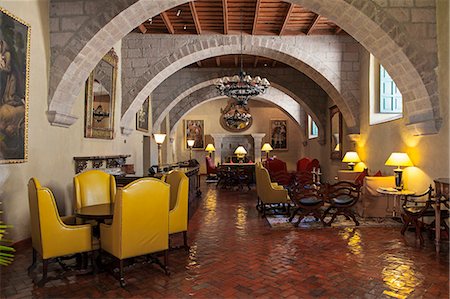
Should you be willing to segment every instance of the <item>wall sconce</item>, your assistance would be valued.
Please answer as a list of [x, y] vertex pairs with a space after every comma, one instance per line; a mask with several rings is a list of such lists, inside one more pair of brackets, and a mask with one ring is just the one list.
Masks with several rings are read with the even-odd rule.
[[188, 145], [190, 151], [189, 158], [191, 161], [192, 159], [192, 148], [195, 142], [196, 141], [192, 139], [188, 139], [187, 141], [187, 145]]
[[355, 164], [361, 162], [361, 161], [357, 152], [353, 152], [349, 151], [351, 152], [347, 152], [341, 162], [348, 163], [348, 166], [349, 170], [353, 171], [354, 169]]
[[262, 146], [261, 151], [266, 152], [266, 160], [269, 160], [269, 152], [273, 150], [272, 146], [268, 143], [266, 143]]
[[414, 166], [407, 153], [401, 153], [395, 152], [390, 155], [388, 159], [385, 163], [386, 166], [398, 166], [396, 167], [398, 168], [394, 169], [395, 177], [396, 188], [397, 190], [401, 190], [403, 189], [402, 180], [402, 175], [403, 171], [401, 168], [401, 166], [405, 167]]
[[216, 150], [215, 149], [214, 145], [210, 143], [210, 145], [209, 143], [205, 149], [205, 151], [209, 152], [209, 156], [212, 157], [212, 152]]
[[238, 146], [234, 152], [234, 154], [236, 154], [238, 158], [240, 163], [244, 162], [243, 161], [243, 159], [247, 153], [247, 152], [243, 146]]
[[161, 147], [163, 142], [164, 142], [166, 135], [167, 134], [160, 134], [156, 133], [154, 134], [153, 134], [156, 144], [157, 142], [158, 150], [158, 168], [161, 168], [162, 158], [162, 151]]

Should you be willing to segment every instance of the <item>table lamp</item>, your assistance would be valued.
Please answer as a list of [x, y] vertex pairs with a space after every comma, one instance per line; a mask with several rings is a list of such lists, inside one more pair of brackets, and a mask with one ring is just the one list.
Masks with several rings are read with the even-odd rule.
[[247, 153], [247, 152], [243, 146], [238, 146], [234, 152], [234, 154], [236, 154], [238, 158], [240, 163], [242, 163], [243, 158], [244, 158]]
[[266, 160], [269, 160], [269, 152], [274, 149], [272, 147], [269, 143], [266, 143], [262, 146], [261, 151], [267, 152], [266, 153]]
[[215, 149], [214, 145], [210, 143], [211, 144], [209, 144], [206, 146], [205, 151], [209, 152], [209, 156], [212, 157], [212, 152], [216, 150]]
[[187, 142], [188, 147], [189, 147], [190, 152], [189, 156], [191, 161], [192, 159], [192, 148], [195, 142], [196, 141], [192, 139], [188, 139]]
[[166, 135], [167, 134], [162, 134], [156, 133], [154, 134], [153, 134], [156, 144], [157, 142], [158, 150], [158, 168], [162, 167], [161, 166], [162, 160], [162, 151], [161, 146], [165, 139]]
[[348, 163], [348, 166], [349, 170], [353, 171], [354, 169], [355, 164], [361, 162], [361, 161], [357, 152], [355, 152], [349, 151], [351, 152], [347, 152], [341, 162]]
[[409, 157], [406, 153], [401, 153], [395, 152], [390, 155], [388, 159], [385, 163], [386, 166], [398, 166], [396, 167], [398, 168], [394, 169], [395, 177], [396, 190], [401, 190], [403, 189], [402, 182], [402, 174], [403, 170], [401, 168], [402, 165], [404, 167], [413, 166], [413, 164]]

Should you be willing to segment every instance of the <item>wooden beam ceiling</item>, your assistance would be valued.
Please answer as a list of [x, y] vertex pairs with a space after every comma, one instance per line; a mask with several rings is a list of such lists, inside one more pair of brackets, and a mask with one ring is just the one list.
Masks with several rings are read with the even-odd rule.
[[144, 34], [147, 32], [147, 28], [145, 27], [144, 23], [143, 23], [138, 26], [138, 27], [141, 33]]
[[228, 9], [227, 0], [222, 0], [223, 17], [224, 33], [226, 36], [228, 33]]
[[166, 12], [162, 12], [161, 15], [162, 18], [166, 27], [170, 34], [174, 34], [175, 33], [174, 28]]
[[194, 22], [197, 34], [202, 34], [202, 30], [200, 24], [200, 23], [197, 12], [195, 6], [194, 2], [189, 2], [189, 5]]
[[252, 33], [250, 34], [255, 35], [256, 33], [257, 24], [259, 12], [260, 10], [261, 0], [257, 0], [256, 7], [255, 11], [253, 24], [252, 29]]
[[320, 19], [320, 15], [316, 15], [309, 27], [306, 33], [306, 35], [310, 35], [315, 26], [317, 25]]
[[290, 3], [292, 4], [290, 4], [285, 16], [282, 27], [279, 33], [280, 36], [283, 35], [284, 32], [288, 23], [289, 19], [290, 16], [294, 8], [294, 4]]

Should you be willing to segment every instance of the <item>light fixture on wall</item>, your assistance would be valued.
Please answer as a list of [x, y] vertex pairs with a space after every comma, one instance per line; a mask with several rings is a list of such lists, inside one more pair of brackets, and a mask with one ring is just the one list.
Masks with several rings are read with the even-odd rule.
[[351, 152], [347, 152], [341, 162], [348, 163], [348, 166], [349, 170], [353, 171], [354, 169], [355, 164], [361, 162], [361, 161], [357, 152], [349, 151]]
[[401, 169], [402, 165], [404, 167], [414, 166], [407, 153], [403, 153], [395, 152], [390, 155], [388, 159], [385, 163], [386, 166], [397, 166], [396, 170], [394, 168], [396, 189], [401, 190], [403, 189], [402, 180], [402, 176], [403, 170]]
[[247, 152], [243, 146], [238, 146], [234, 152], [239, 160], [239, 163], [242, 163], [244, 158], [247, 153]]
[[190, 153], [189, 154], [189, 159], [192, 160], [192, 148], [195, 142], [196, 141], [192, 139], [188, 139], [187, 142], [187, 144], [189, 148]]
[[212, 157], [212, 152], [216, 151], [215, 150], [215, 149], [214, 145], [210, 143], [210, 145], [209, 143], [205, 149], [205, 151], [207, 151], [208, 152], [210, 157]]
[[163, 142], [164, 142], [166, 135], [167, 134], [162, 134], [156, 133], [154, 134], [153, 134], [156, 144], [157, 142], [158, 150], [158, 170], [160, 170], [162, 161], [162, 151], [161, 147]]
[[270, 86], [269, 81], [265, 78], [261, 78], [259, 75], [254, 78], [244, 72], [243, 67], [243, 43], [242, 14], [241, 10], [240, 31], [240, 69], [239, 74], [235, 75], [231, 77], [226, 76], [216, 81], [215, 85], [218, 90], [220, 94], [231, 98], [235, 100], [237, 104], [243, 106], [247, 105], [248, 101], [251, 97], [254, 97], [265, 93]]
[[266, 152], [266, 160], [269, 160], [269, 152], [273, 150], [272, 146], [268, 143], [264, 143], [264, 144], [261, 149], [261, 151]]

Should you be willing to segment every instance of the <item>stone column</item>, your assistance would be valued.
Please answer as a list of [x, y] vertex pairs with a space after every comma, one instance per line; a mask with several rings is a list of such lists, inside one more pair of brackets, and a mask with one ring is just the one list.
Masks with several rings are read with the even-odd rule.
[[214, 164], [216, 165], [222, 163], [222, 159], [221, 155], [222, 149], [222, 142], [223, 138], [228, 134], [211, 134], [211, 135], [214, 140], [214, 146], [216, 150], [215, 149], [214, 156]]
[[262, 138], [267, 134], [263, 133], [252, 133], [251, 136], [253, 137], [254, 141], [254, 152], [255, 162], [261, 162], [261, 156]]

